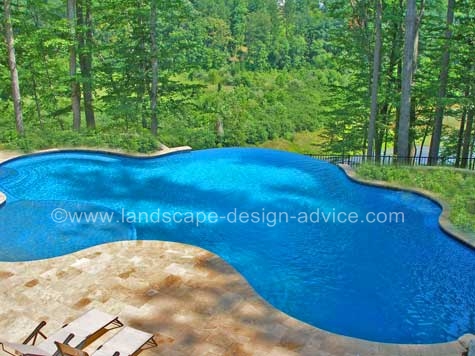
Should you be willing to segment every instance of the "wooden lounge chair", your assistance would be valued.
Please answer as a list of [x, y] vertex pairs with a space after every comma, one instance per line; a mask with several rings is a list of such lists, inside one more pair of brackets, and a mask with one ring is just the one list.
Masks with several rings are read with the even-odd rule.
[[[152, 334], [126, 326], [119, 331], [119, 332], [109, 339], [93, 353], [89, 356], [137, 356], [143, 351], [157, 346]], [[59, 350], [61, 356], [88, 356], [90, 355], [86, 352], [62, 343], [56, 342], [57, 349]]]
[[[17, 344], [0, 341], [0, 346], [3, 351], [12, 355], [38, 355], [51, 356], [58, 352], [55, 342], [57, 341], [72, 345], [76, 348], [81, 349], [85, 347], [110, 330], [123, 326], [116, 316], [111, 315], [96, 309], [92, 309], [70, 323], [65, 325], [60, 329], [48, 337], [40, 330], [47, 324], [43, 320], [25, 340], [22, 344]], [[43, 342], [38, 342], [38, 337], [44, 338]]]

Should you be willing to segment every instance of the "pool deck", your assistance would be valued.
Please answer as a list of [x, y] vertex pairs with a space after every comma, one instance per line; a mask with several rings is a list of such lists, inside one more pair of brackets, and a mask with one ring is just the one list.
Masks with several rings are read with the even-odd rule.
[[155, 334], [159, 347], [143, 352], [143, 356], [158, 355], [282, 355], [363, 356], [367, 355], [390, 356], [460, 356], [466, 349], [470, 336], [466, 336], [454, 342], [430, 345], [404, 345], [377, 343], [333, 334], [299, 321], [272, 307], [260, 297], [237, 271], [219, 257], [198, 247], [170, 242], [154, 241], [128, 241], [101, 245], [52, 259], [29, 262], [0, 262], [0, 338], [15, 342], [22, 341], [41, 320], [47, 320], [46, 335], [93, 307], [118, 315], [126, 324]]

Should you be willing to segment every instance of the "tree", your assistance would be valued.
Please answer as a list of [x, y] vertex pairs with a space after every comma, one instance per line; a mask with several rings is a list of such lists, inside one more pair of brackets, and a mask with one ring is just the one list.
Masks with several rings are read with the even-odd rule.
[[455, 0], [448, 0], [445, 40], [444, 49], [442, 57], [439, 81], [439, 88], [433, 128], [429, 154], [429, 164], [436, 164], [438, 159], [440, 144], [444, 112], [445, 107], [444, 100], [447, 95], [447, 88], [449, 72], [450, 54], [450, 43], [452, 36], [452, 26], [454, 19]]
[[245, 56], [247, 52], [247, 47], [245, 47], [246, 20], [247, 9], [246, 6], [248, 1], [236, 0], [231, 1], [231, 10], [230, 25], [231, 33], [233, 38], [232, 49], [232, 57], [234, 62], [241, 62]]
[[461, 167], [463, 168], [467, 168], [468, 163], [468, 159], [471, 157], [470, 153], [472, 142], [472, 132], [474, 124], [475, 108], [472, 106], [469, 110], [467, 116], [466, 127], [465, 127], [463, 144], [462, 148], [462, 152]]
[[158, 64], [157, 31], [157, 5], [156, 0], [151, 0], [150, 17], [150, 30], [151, 52], [152, 81], [150, 96], [151, 124], [151, 131], [153, 135], [157, 135], [158, 126], [157, 111], [158, 82]]
[[401, 95], [400, 112], [398, 128], [397, 156], [405, 160], [409, 155], [409, 136], [411, 105], [411, 93], [413, 76], [414, 54], [417, 27], [416, 0], [407, 0], [405, 23], [405, 30], [404, 51], [402, 72], [401, 85]]
[[382, 33], [382, 0], [375, 0], [375, 44], [374, 49], [373, 70], [371, 90], [371, 104], [370, 119], [368, 129], [368, 144], [367, 155], [371, 158], [373, 155], [373, 148], [376, 129], [376, 124], [378, 112], [378, 92], [381, 67], [381, 63]]
[[92, 7], [91, 0], [77, 0], [76, 5], [76, 13], [78, 30], [77, 35], [79, 55], [79, 60], [81, 71], [85, 115], [87, 128], [91, 129], [95, 129], [95, 119], [93, 103], [92, 82], [92, 49], [93, 45], [92, 40], [93, 35], [92, 28]]
[[[74, 144], [106, 144], [143, 149], [142, 140], [157, 144], [158, 140], [151, 134], [158, 132], [161, 141], [171, 144], [191, 144], [197, 147], [212, 147], [218, 142], [223, 145], [255, 144], [278, 137], [289, 139], [297, 131], [321, 129], [322, 135], [314, 146], [329, 153], [370, 154], [377, 160], [394, 144], [397, 155], [400, 111], [409, 110], [408, 137], [401, 149], [430, 140], [438, 105], [461, 119], [459, 134], [451, 133], [443, 146], [448, 155], [460, 151], [458, 163], [462, 162], [463, 146], [470, 157], [474, 129], [466, 130], [473, 99], [472, 89], [468, 89], [473, 81], [473, 41], [475, 30], [472, 0], [457, 0], [454, 25], [447, 26], [447, 0], [433, 0], [420, 29], [417, 20], [413, 30], [404, 31], [406, 0], [337, 0], [321, 2], [306, 0], [171, 0], [166, 2], [139, 0], [77, 0], [57, 1], [29, 0], [16, 2], [13, 12], [16, 59], [21, 79], [21, 105], [31, 148], [48, 147], [66, 142]], [[400, 105], [404, 37], [414, 32], [412, 62], [412, 77], [404, 92], [412, 85], [410, 105]], [[450, 63], [445, 94], [441, 92], [442, 83], [441, 58], [448, 41], [444, 35], [447, 27], [452, 28]], [[74, 132], [84, 125], [81, 111], [85, 111], [89, 127], [95, 127], [98, 109], [101, 113], [98, 135], [78, 135], [67, 130], [72, 117]], [[12, 142], [13, 120], [4, 106], [4, 118], [0, 117], [0, 143]], [[11, 97], [10, 81], [0, 81], [0, 99]], [[0, 61], [0, 74], [3, 79], [11, 73], [6, 54]], [[226, 133], [216, 141], [215, 124], [221, 120]], [[418, 8], [424, 9], [423, 0], [415, 0]], [[94, 39], [92, 29], [92, 15], [94, 15]]]
[[17, 132], [21, 137], [25, 134], [24, 130], [23, 119], [23, 115], [22, 111], [20, 89], [18, 72], [17, 67], [12, 24], [11, 19], [11, 0], [4, 0], [4, 22], [5, 38], [7, 46], [8, 54], [8, 60], [11, 78], [12, 94], [15, 115], [16, 127]]
[[67, 0], [67, 15], [70, 27], [71, 39], [71, 43], [69, 47], [69, 72], [71, 83], [71, 105], [73, 116], [73, 130], [78, 131], [80, 130], [81, 121], [80, 100], [80, 86], [77, 79], [77, 69], [76, 47], [75, 43], [76, 35], [76, 17], [75, 13], [76, 9], [76, 0]]

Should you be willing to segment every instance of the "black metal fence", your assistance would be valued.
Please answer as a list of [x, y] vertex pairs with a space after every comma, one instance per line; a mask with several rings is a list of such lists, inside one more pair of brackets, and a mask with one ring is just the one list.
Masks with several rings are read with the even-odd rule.
[[379, 157], [360, 155], [327, 155], [305, 154], [308, 156], [318, 159], [327, 161], [336, 164], [347, 164], [351, 166], [355, 166], [364, 163], [369, 163], [385, 165], [425, 166], [445, 166], [470, 169], [471, 170], [475, 170], [475, 157], [465, 159], [461, 159], [458, 163], [454, 157], [439, 157], [436, 159], [425, 156], [420, 156], [400, 157], [389, 155], [383, 155]]

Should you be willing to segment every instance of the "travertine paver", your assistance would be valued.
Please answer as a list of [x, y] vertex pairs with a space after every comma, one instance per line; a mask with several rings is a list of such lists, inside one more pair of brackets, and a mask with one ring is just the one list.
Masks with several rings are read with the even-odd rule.
[[438, 345], [395, 345], [369, 342], [328, 333], [292, 318], [270, 306], [256, 294], [240, 274], [218, 257], [197, 247], [169, 242], [153, 241], [129, 241], [97, 246], [65, 256], [32, 262], [0, 262], [0, 338], [21, 342], [40, 320], [47, 320], [47, 325], [45, 329], [47, 334], [93, 307], [112, 313], [117, 313], [124, 322], [132, 326], [155, 334], [159, 346], [143, 355], [337, 355], [429, 355], [460, 356], [465, 349], [459, 341]]
[[21, 153], [16, 151], [0, 151], [0, 162], [2, 162], [10, 158], [21, 155]]

